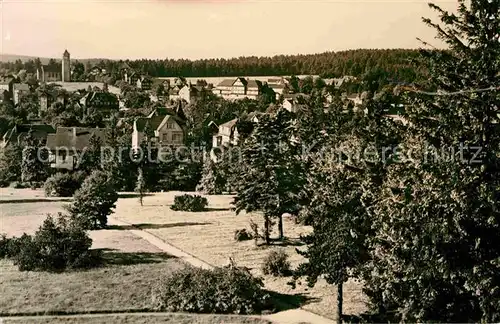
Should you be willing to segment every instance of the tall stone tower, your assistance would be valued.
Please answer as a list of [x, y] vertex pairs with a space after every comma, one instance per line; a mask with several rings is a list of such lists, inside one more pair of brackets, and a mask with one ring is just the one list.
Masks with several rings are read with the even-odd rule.
[[70, 55], [70, 54], [66, 49], [64, 53], [63, 52], [62, 65], [62, 74], [61, 72], [62, 78], [62, 82], [70, 82], [71, 74]]

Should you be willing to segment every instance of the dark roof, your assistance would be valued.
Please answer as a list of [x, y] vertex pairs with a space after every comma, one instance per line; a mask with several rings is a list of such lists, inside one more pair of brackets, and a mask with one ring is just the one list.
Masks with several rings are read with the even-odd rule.
[[232, 86], [235, 82], [235, 79], [226, 79], [224, 80], [217, 85], [219, 87], [228, 87]]
[[244, 79], [246, 78], [238, 77], [237, 80], [238, 80], [245, 86], [247, 85], [248, 81], [249, 80]]
[[167, 116], [153, 116], [149, 118], [145, 117], [141, 117], [136, 119], [136, 123], [137, 131], [138, 131], [142, 132], [148, 122], [152, 130], [156, 130], [160, 125], [162, 122], [166, 117]]
[[28, 91], [30, 90], [29, 85], [24, 83], [14, 83], [13, 85], [13, 89], [15, 90]]
[[100, 138], [103, 143], [106, 139], [106, 136], [108, 131], [107, 129], [99, 128], [91, 128], [69, 127], [58, 127], [55, 134], [49, 134], [47, 137], [47, 143], [46, 145], [49, 149], [54, 150], [57, 148], [61, 148], [65, 147], [71, 150], [74, 149], [81, 151], [88, 146], [90, 137], [94, 134]]
[[219, 128], [222, 127], [227, 127], [231, 128], [236, 125], [236, 124], [238, 120], [237, 118], [234, 119], [220, 125], [219, 124]]
[[254, 112], [250, 112], [247, 116], [247, 119], [250, 120], [251, 120], [255, 117], [258, 117], [264, 114], [263, 112], [256, 111], [252, 111]]
[[261, 88], [262, 84], [260, 81], [256, 80], [246, 80], [247, 82], [247, 88]]
[[55, 133], [55, 129], [52, 126], [43, 124], [22, 124], [20, 125], [16, 125], [4, 134], [3, 138], [5, 142], [17, 141], [18, 142], [29, 133], [30, 130], [33, 130], [33, 134], [35, 138], [40, 139], [45, 139], [48, 134]]
[[59, 66], [55, 65], [43, 65], [42, 68], [44, 72], [54, 72], [61, 73], [61, 68]]
[[0, 84], [7, 84], [11, 83], [14, 79], [15, 78], [7, 77], [0, 77]]
[[93, 101], [97, 100], [114, 101], [118, 104], [118, 97], [115, 95], [109, 92], [95, 91], [87, 93], [80, 101], [80, 104], [89, 105], [91, 105]]

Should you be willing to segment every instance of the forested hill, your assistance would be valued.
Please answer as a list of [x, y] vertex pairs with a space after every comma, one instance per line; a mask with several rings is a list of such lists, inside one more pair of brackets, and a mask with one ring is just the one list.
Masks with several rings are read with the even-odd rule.
[[[147, 59], [125, 61], [128, 65], [138, 71], [149, 74], [154, 77], [213, 77], [236, 76], [269, 76], [292, 75], [319, 75], [325, 78], [349, 75], [359, 77], [364, 77], [368, 74], [373, 78], [380, 80], [389, 79], [405, 82], [412, 82], [419, 79], [419, 76], [426, 70], [421, 66], [416, 66], [410, 62], [419, 56], [418, 50], [400, 49], [359, 49], [336, 52], [328, 52], [317, 54], [293, 55], [281, 55], [270, 57], [258, 57], [252, 56], [227, 59], [202, 59], [198, 60], [176, 59], [155, 60]], [[73, 64], [84, 63], [86, 69], [96, 65], [117, 76], [124, 61], [110, 60], [72, 60]], [[30, 60], [26, 62], [19, 61], [0, 63], [0, 67], [12, 71], [22, 69], [33, 70], [36, 65], [36, 60]], [[60, 64], [54, 60], [53, 64]]]
[[324, 77], [337, 77], [346, 75], [361, 76], [368, 72], [388, 73], [388, 77], [406, 81], [413, 81], [418, 73], [423, 72], [422, 67], [416, 67], [410, 63], [410, 59], [418, 57], [418, 50], [396, 49], [378, 50], [360, 49], [337, 52], [327, 52], [318, 54], [296, 55], [281, 55], [270, 57], [243, 57], [228, 59], [176, 60], [172, 59], [162, 60], [138, 60], [128, 62], [131, 67], [147, 72], [153, 76], [215, 77], [222, 76], [257, 76], [298, 75], [320, 75]]

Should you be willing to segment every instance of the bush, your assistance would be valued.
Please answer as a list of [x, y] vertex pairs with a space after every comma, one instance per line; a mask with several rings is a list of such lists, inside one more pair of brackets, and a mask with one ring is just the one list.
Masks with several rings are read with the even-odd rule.
[[67, 216], [63, 215], [59, 212], [57, 220], [49, 215], [33, 236], [24, 234], [22, 237], [11, 239], [8, 245], [8, 256], [13, 258], [15, 264], [18, 265], [20, 271], [61, 271], [67, 269], [86, 268], [100, 264], [100, 256], [90, 250], [92, 243], [91, 239], [84, 230], [68, 220]]
[[1, 234], [0, 237], [0, 259], [8, 256], [9, 245], [11, 240], [10, 238], [7, 238], [5, 234]]
[[197, 195], [190, 195], [186, 194], [181, 196], [175, 196], [174, 203], [171, 207], [172, 210], [179, 211], [184, 211], [197, 212], [205, 210], [205, 209], [208, 204], [208, 200], [204, 197]]
[[44, 189], [46, 196], [51, 197], [71, 197], [81, 186], [85, 178], [85, 173], [80, 171], [72, 173], [58, 173], [54, 175], [47, 179], [44, 185]]
[[109, 180], [107, 174], [101, 171], [94, 171], [83, 183], [81, 188], [75, 192], [72, 204], [67, 208], [73, 221], [83, 228], [88, 230], [103, 228], [107, 226], [107, 217], [112, 213], [118, 198], [118, 195], [113, 185]]
[[250, 240], [253, 238], [251, 234], [245, 229], [235, 230], [234, 237], [235, 241], [243, 241]]
[[23, 189], [31, 187], [29, 185], [29, 184], [17, 181], [13, 181], [15, 182], [10, 183], [10, 187], [16, 189]]
[[262, 270], [265, 275], [282, 276], [286, 276], [291, 274], [290, 267], [290, 263], [288, 260], [288, 255], [284, 251], [281, 250], [277, 251], [271, 251], [264, 260], [262, 267]]
[[263, 290], [263, 282], [261, 278], [255, 278], [246, 270], [233, 267], [217, 268], [210, 270], [188, 267], [172, 274], [160, 282], [153, 290], [153, 307], [161, 311], [177, 312], [253, 314], [259, 313], [263, 310], [269, 309], [270, 303], [270, 295]]

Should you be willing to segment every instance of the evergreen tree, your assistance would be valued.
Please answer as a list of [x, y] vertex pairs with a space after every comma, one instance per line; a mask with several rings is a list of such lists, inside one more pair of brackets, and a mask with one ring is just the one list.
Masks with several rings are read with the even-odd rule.
[[21, 181], [21, 170], [23, 150], [21, 146], [17, 143], [13, 143], [1, 149], [0, 156], [0, 182], [7, 183], [14, 181]]
[[78, 168], [88, 174], [96, 170], [102, 170], [101, 157], [102, 142], [101, 138], [94, 133], [90, 136], [89, 141], [87, 146], [82, 153], [83, 155], [80, 164]]
[[282, 108], [273, 116], [266, 115], [262, 117], [251, 136], [246, 141], [243, 147], [242, 155], [243, 159], [242, 164], [246, 171], [241, 173], [241, 186], [239, 186], [237, 196], [234, 201], [237, 213], [243, 210], [247, 212], [262, 211], [264, 218], [266, 244], [270, 244], [270, 233], [273, 217], [278, 219], [279, 238], [284, 239], [282, 214], [287, 213], [295, 213], [297, 209], [297, 195], [303, 179], [299, 159], [300, 148], [293, 143], [292, 114]]
[[421, 85], [424, 90], [438, 88], [437, 93], [405, 93], [409, 123], [403, 134], [402, 152], [412, 152], [412, 156], [387, 166], [387, 175], [376, 191], [367, 190], [365, 194], [377, 198], [370, 208], [375, 232], [371, 242], [372, 260], [368, 269], [367, 292], [378, 311], [394, 315], [396, 321], [411, 322], [500, 322], [500, 213], [500, 136], [498, 110], [500, 103], [499, 89], [500, 51], [499, 35], [500, 27], [500, 2], [496, 0], [477, 0], [469, 3], [460, 0], [458, 14], [451, 14], [433, 5], [441, 17], [441, 25], [425, 20], [450, 47], [445, 51], [423, 51], [423, 57], [431, 62], [428, 85]]
[[211, 159], [207, 157], [204, 162], [203, 167], [202, 173], [202, 177], [200, 182], [196, 189], [206, 194], [211, 195], [215, 195], [222, 194], [224, 188], [225, 182], [220, 173], [218, 167]]
[[42, 181], [46, 178], [47, 174], [47, 152], [40, 149], [40, 142], [34, 137], [34, 133], [31, 128], [29, 132], [24, 140], [24, 146], [22, 155], [21, 170], [21, 181], [30, 183], [34, 182]]
[[384, 166], [378, 147], [388, 147], [397, 142], [397, 133], [392, 121], [382, 115], [386, 102], [368, 102], [370, 114], [366, 115], [358, 112], [345, 111], [342, 104], [332, 106], [329, 111], [325, 113], [321, 103], [317, 106], [310, 107], [302, 116], [297, 127], [301, 143], [306, 149], [303, 156], [303, 168], [307, 173], [306, 182], [302, 190], [300, 220], [313, 228], [313, 233], [304, 238], [308, 245], [307, 251], [299, 252], [307, 258], [307, 262], [300, 265], [295, 274], [295, 280], [305, 275], [310, 286], [314, 285], [319, 277], [323, 276], [329, 284], [337, 284], [338, 314], [338, 321], [342, 322], [343, 284], [350, 278], [362, 279], [363, 269], [369, 259], [369, 239], [373, 234], [370, 217], [365, 207], [371, 203], [364, 195], [363, 188], [376, 186], [377, 178], [373, 175]]

